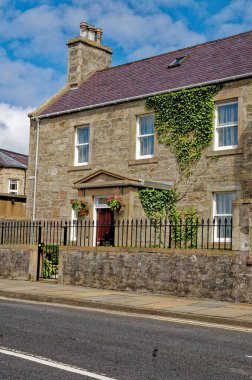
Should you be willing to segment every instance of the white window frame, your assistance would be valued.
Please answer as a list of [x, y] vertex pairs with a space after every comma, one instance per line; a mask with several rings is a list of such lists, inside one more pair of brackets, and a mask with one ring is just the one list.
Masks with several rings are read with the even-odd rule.
[[[223, 103], [216, 103], [215, 108], [215, 130], [214, 145], [214, 149], [217, 150], [221, 150], [234, 149], [238, 147], [238, 141], [236, 145], [232, 145], [220, 146], [218, 144], [218, 130], [227, 127], [237, 127], [237, 134], [238, 132], [238, 121], [237, 119], [237, 123], [228, 123], [224, 125], [219, 126], [218, 123], [218, 112], [219, 107], [232, 104], [238, 104], [238, 101], [236, 100], [232, 101], [230, 101]], [[237, 114], [237, 118], [238, 120], [238, 116]]]
[[[152, 134], [140, 135], [140, 120], [142, 117], [151, 116], [154, 118], [154, 114], [144, 114], [146, 115], [141, 115], [137, 117], [137, 124], [136, 149], [136, 159], [141, 159], [150, 158], [154, 157], [155, 153], [155, 129]], [[148, 136], [152, 136], [154, 137], [153, 142], [153, 154], [149, 155], [140, 155], [140, 141], [141, 137], [150, 137]]]
[[[11, 194], [16, 194], [17, 196], [19, 189], [19, 180], [17, 179], [9, 179], [8, 188], [8, 193]], [[11, 184], [12, 184], [14, 183], [16, 184], [16, 188], [15, 190], [11, 189]]]
[[[87, 146], [90, 148], [90, 126], [88, 123], [87, 125], [83, 125], [78, 127], [76, 127], [75, 132], [75, 166], [88, 165], [89, 162], [90, 150], [89, 148], [88, 156], [88, 160], [84, 162], [78, 162], [78, 147], [86, 145]], [[81, 129], [88, 129], [89, 131], [89, 138], [88, 143], [84, 143], [80, 144], [78, 142], [78, 130], [80, 130]]]
[[232, 194], [236, 195], [236, 191], [226, 191], [220, 192], [222, 191], [218, 191], [213, 193], [213, 219], [215, 219], [214, 236], [214, 241], [217, 242], [230, 242], [231, 240], [231, 238], [226, 237], [220, 238], [217, 236], [218, 232], [218, 221], [217, 223], [218, 218], [223, 217], [233, 217], [233, 213], [229, 214], [217, 214], [217, 210], [216, 197], [217, 194]]

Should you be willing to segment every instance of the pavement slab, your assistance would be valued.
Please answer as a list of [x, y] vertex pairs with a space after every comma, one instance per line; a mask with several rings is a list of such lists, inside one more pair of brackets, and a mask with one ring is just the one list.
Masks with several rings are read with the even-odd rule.
[[199, 306], [207, 308], [211, 308], [222, 307], [226, 305], [227, 305], [229, 304], [223, 301], [202, 301], [200, 302], [196, 302], [192, 305], [196, 307], [198, 307]]
[[203, 315], [214, 316], [218, 316], [222, 317], [231, 318], [243, 316], [250, 314], [251, 316], [251, 312], [243, 310], [237, 309], [235, 309], [231, 307], [220, 307], [212, 309], [211, 308], [197, 311], [197, 314]]
[[220, 301], [205, 299], [198, 299], [148, 293], [144, 293], [129, 291], [121, 291], [109, 289], [102, 289], [79, 286], [67, 285], [63, 285], [55, 283], [21, 281], [0, 279], [0, 297], [56, 303], [61, 304], [121, 311], [163, 316], [227, 324], [248, 327], [252, 329], [252, 305], [246, 304], [237, 304], [225, 301]]
[[183, 306], [177, 307], [169, 308], [169, 311], [175, 312], [188, 313], [195, 313], [201, 310], [203, 310], [207, 309], [202, 306], [186, 305], [187, 306]]
[[159, 310], [167, 310], [171, 311], [170, 310], [177, 307], [175, 306], [179, 306], [178, 305], [174, 303], [176, 302], [171, 303], [169, 302], [161, 302], [155, 303], [156, 302], [148, 304], [148, 309]]
[[119, 300], [126, 299], [124, 298], [128, 296], [122, 295], [117, 295], [112, 294], [108, 295], [104, 295], [88, 297], [85, 297], [86, 300], [91, 301], [107, 301], [109, 302], [113, 300], [117, 300], [119, 302], [121, 301]]

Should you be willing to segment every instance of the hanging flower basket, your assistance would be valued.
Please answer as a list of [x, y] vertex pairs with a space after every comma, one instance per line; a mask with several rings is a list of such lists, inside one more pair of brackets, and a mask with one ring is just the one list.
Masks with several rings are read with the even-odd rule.
[[123, 201], [120, 197], [114, 196], [113, 197], [109, 197], [107, 201], [107, 205], [109, 206], [111, 210], [116, 211], [120, 211], [121, 208], [125, 206], [125, 205]]
[[78, 212], [80, 216], [89, 215], [89, 209], [81, 209], [83, 210], [79, 210], [79, 212]]
[[88, 205], [87, 201], [84, 200], [72, 199], [70, 201], [71, 206], [73, 210], [78, 211], [79, 215], [88, 215], [89, 211]]

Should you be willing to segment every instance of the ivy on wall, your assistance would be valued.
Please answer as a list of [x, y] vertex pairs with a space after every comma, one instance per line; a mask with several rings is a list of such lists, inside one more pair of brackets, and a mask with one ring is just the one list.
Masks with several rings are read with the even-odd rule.
[[[214, 131], [214, 96], [222, 89], [222, 84], [212, 84], [212, 85], [183, 90], [159, 95], [148, 98], [145, 102], [146, 109], [155, 110], [155, 128], [158, 134], [158, 142], [169, 144], [176, 157], [180, 168], [184, 174], [189, 175], [193, 165], [201, 156], [205, 148], [212, 143]], [[178, 196], [175, 190], [162, 190], [146, 188], [139, 190], [139, 197], [146, 215], [156, 222], [164, 218], [169, 218], [173, 225], [172, 234], [172, 240], [181, 244], [181, 239], [187, 247], [194, 247], [197, 240], [198, 217], [197, 213], [194, 209], [190, 208], [178, 211], [176, 205], [178, 200]], [[186, 220], [186, 224], [181, 226], [181, 219]], [[191, 242], [188, 246], [188, 240]]]
[[220, 84], [212, 84], [212, 85], [190, 89], [158, 95], [148, 98], [145, 103], [147, 109], [155, 111], [155, 128], [158, 134], [158, 142], [170, 145], [172, 150], [175, 154], [181, 171], [185, 172], [189, 172], [191, 167], [200, 157], [204, 149], [212, 143], [214, 129], [213, 125], [214, 105], [214, 97], [223, 86]]
[[151, 218], [158, 231], [159, 238], [161, 238], [161, 230], [164, 226], [161, 219], [168, 218], [169, 220], [169, 225], [171, 228], [171, 240], [179, 244], [180, 247], [184, 246], [188, 248], [193, 248], [196, 246], [198, 229], [198, 216], [196, 211], [192, 208], [188, 208], [184, 210], [178, 211], [176, 207], [177, 195], [175, 190], [161, 190], [150, 188], [139, 189], [139, 197], [144, 210], [147, 216]]
[[175, 212], [177, 199], [177, 195], [175, 190], [161, 190], [150, 188], [139, 189], [139, 197], [144, 210], [147, 216], [153, 219], [159, 219], [171, 215]]

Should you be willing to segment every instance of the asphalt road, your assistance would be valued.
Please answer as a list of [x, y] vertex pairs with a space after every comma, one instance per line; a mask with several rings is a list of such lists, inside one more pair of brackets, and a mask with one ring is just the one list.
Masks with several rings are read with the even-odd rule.
[[[91, 379], [98, 375], [103, 374], [101, 379], [130, 380], [150, 380], [197, 379], [201, 380], [212, 379], [217, 380], [252, 379], [252, 334], [247, 332], [241, 332], [154, 320], [129, 316], [124, 316], [72, 308], [0, 300], [0, 380], [56, 379], [60, 380]], [[56, 362], [71, 366], [69, 372], [63, 369], [51, 367]], [[37, 357], [51, 360], [43, 364], [39, 363]], [[70, 371], [77, 366], [83, 372], [79, 374]], [[23, 358], [12, 356], [17, 355], [28, 355]]]

